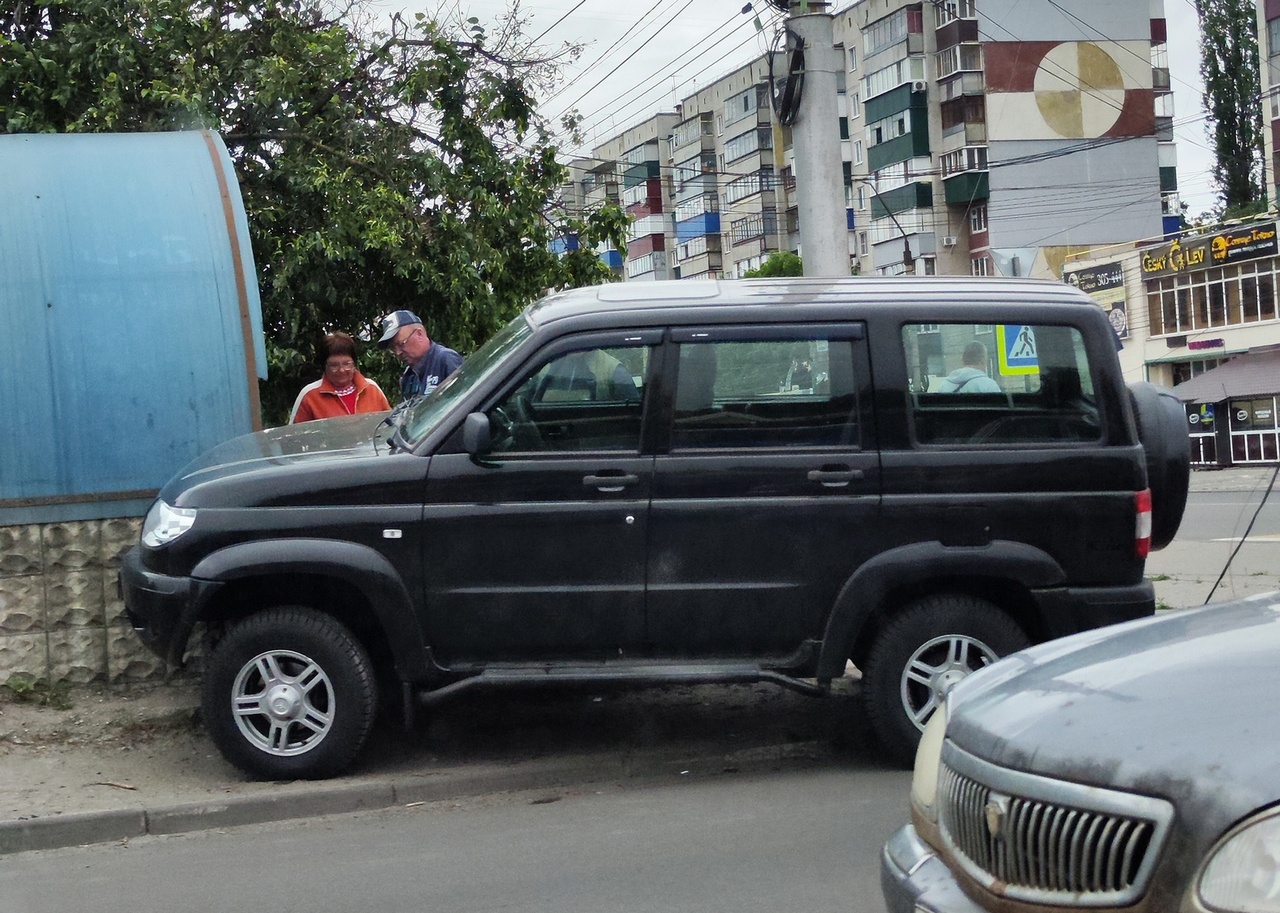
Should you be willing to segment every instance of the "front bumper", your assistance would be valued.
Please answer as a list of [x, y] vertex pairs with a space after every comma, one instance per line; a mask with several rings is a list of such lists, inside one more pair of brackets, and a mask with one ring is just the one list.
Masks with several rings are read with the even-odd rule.
[[889, 913], [985, 913], [961, 889], [948, 868], [938, 857], [933, 849], [923, 842], [912, 825], [907, 825], [892, 836], [883, 848], [881, 858], [881, 883], [883, 896]]
[[170, 576], [150, 571], [143, 565], [141, 547], [135, 545], [123, 556], [118, 574], [118, 588], [131, 624], [143, 643], [172, 665], [180, 665], [191, 626], [195, 601], [202, 588], [191, 578]]

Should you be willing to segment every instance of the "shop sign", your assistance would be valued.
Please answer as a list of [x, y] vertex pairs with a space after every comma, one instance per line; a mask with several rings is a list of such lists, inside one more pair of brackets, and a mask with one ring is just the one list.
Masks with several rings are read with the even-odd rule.
[[1214, 404], [1203, 404], [1198, 407], [1191, 407], [1188, 412], [1188, 420], [1192, 432], [1199, 431], [1203, 432], [1211, 430], [1214, 422]]
[[1245, 226], [1211, 235], [1174, 241], [1167, 245], [1151, 248], [1142, 252], [1140, 266], [1144, 278], [1153, 278], [1209, 268], [1278, 254], [1276, 223], [1267, 223], [1259, 225]]
[[1064, 281], [1086, 293], [1097, 302], [1107, 316], [1118, 338], [1128, 338], [1127, 311], [1124, 287], [1123, 265], [1119, 261], [1064, 272]]
[[1218, 348], [1225, 348], [1225, 340], [1220, 338], [1199, 340], [1193, 340], [1187, 343], [1187, 348], [1191, 350], [1200, 350]]

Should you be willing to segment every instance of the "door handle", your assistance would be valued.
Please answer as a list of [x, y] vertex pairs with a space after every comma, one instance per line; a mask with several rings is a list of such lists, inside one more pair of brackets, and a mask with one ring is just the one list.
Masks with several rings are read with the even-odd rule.
[[617, 473], [609, 474], [605, 474], [584, 476], [583, 481], [584, 486], [597, 488], [600, 492], [615, 492], [622, 491], [626, 486], [635, 484], [639, 482], [639, 476], [631, 473]]
[[827, 467], [822, 469], [809, 471], [806, 478], [810, 481], [818, 482], [825, 487], [832, 488], [845, 487], [852, 481], [864, 478], [864, 472], [859, 469], [851, 469], [847, 467]]

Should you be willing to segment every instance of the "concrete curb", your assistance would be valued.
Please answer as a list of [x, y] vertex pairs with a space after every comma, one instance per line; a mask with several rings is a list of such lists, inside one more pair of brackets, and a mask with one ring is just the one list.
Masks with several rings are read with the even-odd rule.
[[[616, 759], [575, 757], [534, 762], [485, 770], [461, 769], [455, 772], [353, 778], [346, 782], [319, 782], [294, 790], [236, 797], [218, 801], [62, 815], [0, 822], [0, 855], [129, 840], [137, 837], [168, 835], [337, 814], [346, 814], [497, 793], [561, 787], [627, 776], [627, 771], [618, 765]], [[659, 766], [671, 763], [666, 758]]]
[[229, 797], [225, 800], [73, 814], [0, 822], [0, 855], [122, 841], [145, 836], [158, 836], [433, 803], [493, 794], [585, 787], [606, 783], [638, 784], [673, 777], [760, 773], [786, 766], [820, 763], [830, 758], [831, 747], [813, 741], [754, 746], [727, 756], [716, 752], [698, 754], [697, 749], [575, 756], [499, 765], [462, 766], [446, 772], [402, 772], [356, 776], [347, 780], [280, 784], [281, 791]]

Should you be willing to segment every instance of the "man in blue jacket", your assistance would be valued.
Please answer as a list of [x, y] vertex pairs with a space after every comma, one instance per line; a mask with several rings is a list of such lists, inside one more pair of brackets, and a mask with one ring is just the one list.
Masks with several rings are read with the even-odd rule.
[[463, 358], [458, 352], [436, 343], [429, 338], [419, 317], [409, 310], [398, 310], [380, 319], [382, 333], [377, 345], [390, 351], [407, 366], [399, 381], [403, 399], [429, 393], [442, 381], [457, 370], [463, 364]]

